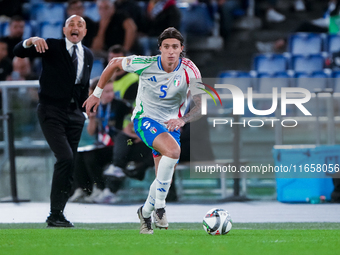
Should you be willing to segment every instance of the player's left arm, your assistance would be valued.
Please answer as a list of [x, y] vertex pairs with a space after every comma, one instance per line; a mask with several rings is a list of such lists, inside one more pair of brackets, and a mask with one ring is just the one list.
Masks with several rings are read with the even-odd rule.
[[201, 112], [201, 94], [198, 94], [193, 96], [193, 101], [195, 105], [189, 112], [182, 117], [177, 119], [171, 119], [168, 121], [164, 123], [167, 124], [167, 129], [171, 132], [175, 130], [177, 130], [181, 127], [183, 127], [186, 123], [191, 122], [197, 120], [202, 117]]

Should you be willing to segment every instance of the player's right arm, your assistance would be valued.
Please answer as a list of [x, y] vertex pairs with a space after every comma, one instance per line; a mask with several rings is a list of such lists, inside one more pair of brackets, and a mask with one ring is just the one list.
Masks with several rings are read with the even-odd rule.
[[115, 71], [123, 70], [122, 65], [123, 58], [119, 57], [121, 58], [113, 58], [106, 67], [102, 73], [99, 81], [92, 95], [83, 103], [83, 107], [86, 107], [86, 112], [88, 116], [90, 116], [90, 112], [93, 106], [93, 112], [96, 112], [100, 102], [100, 98], [104, 87], [108, 80], [111, 78]]

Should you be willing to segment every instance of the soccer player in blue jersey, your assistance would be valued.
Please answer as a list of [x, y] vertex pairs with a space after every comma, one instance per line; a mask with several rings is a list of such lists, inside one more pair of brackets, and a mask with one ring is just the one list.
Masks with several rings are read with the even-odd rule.
[[[158, 39], [159, 49], [162, 54], [155, 56], [131, 56], [112, 59], [103, 72], [94, 93], [87, 99], [84, 105], [88, 114], [92, 108], [96, 112], [103, 87], [116, 70], [123, 70], [139, 74], [139, 83], [135, 107], [132, 118], [136, 134], [153, 150], [156, 173], [156, 177], [150, 187], [148, 198], [143, 206], [138, 209], [138, 215], [141, 223], [140, 234], [153, 234], [151, 214], [153, 214], [156, 228], [168, 228], [168, 223], [165, 211], [165, 199], [169, 190], [174, 170], [180, 155], [180, 128], [189, 122], [198, 119], [201, 114], [201, 98], [199, 94], [203, 93], [200, 72], [192, 61], [184, 57], [184, 40], [180, 32], [172, 27], [164, 30]], [[189, 90], [195, 105], [191, 110], [184, 115]]]

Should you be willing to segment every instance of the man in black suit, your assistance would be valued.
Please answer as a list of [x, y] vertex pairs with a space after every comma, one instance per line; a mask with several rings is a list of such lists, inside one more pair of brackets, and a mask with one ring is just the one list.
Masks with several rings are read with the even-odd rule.
[[81, 108], [88, 95], [88, 91], [90, 75], [93, 63], [93, 55], [87, 47], [83, 46], [81, 42], [86, 34], [86, 23], [82, 17], [74, 15], [66, 20], [63, 30], [66, 39], [45, 39], [37, 37], [32, 37], [16, 45], [14, 49], [15, 56], [22, 57], [41, 56], [43, 69], [40, 77], [39, 102], [37, 110], [39, 121], [44, 135], [56, 158], [54, 169], [50, 199], [51, 199], [51, 211], [49, 216], [46, 221], [50, 227], [73, 227], [73, 224], [66, 219], [63, 213], [66, 203], [70, 195], [74, 162], [77, 149], [84, 123], [85, 117]]

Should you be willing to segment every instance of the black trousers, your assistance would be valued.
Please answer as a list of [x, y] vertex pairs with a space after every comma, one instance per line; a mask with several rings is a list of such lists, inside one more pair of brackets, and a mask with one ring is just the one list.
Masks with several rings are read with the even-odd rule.
[[106, 146], [102, 145], [102, 146], [92, 150], [82, 152], [78, 152], [76, 158], [74, 174], [74, 190], [77, 188], [81, 188], [89, 193], [92, 191], [93, 185], [95, 182], [98, 188], [103, 190], [105, 187], [105, 181], [103, 177], [103, 170], [107, 165], [112, 164], [113, 152], [113, 146]]
[[[123, 132], [119, 132], [114, 139], [113, 158], [113, 164], [123, 169], [124, 172], [128, 177], [140, 180], [144, 179], [145, 172], [147, 168], [154, 165], [154, 163], [152, 155], [152, 151], [141, 141], [136, 143], [134, 138], [127, 135]], [[132, 171], [126, 170], [126, 166], [130, 161], [134, 161], [136, 164], [136, 168]]]
[[56, 211], [63, 211], [71, 191], [73, 179], [73, 171], [75, 158], [85, 119], [85, 117], [80, 109], [75, 104], [71, 104], [67, 109], [61, 109], [51, 105], [39, 104], [37, 110], [39, 122], [46, 140], [54, 154], [56, 158], [56, 162], [54, 168], [50, 198], [51, 202], [51, 212]]

